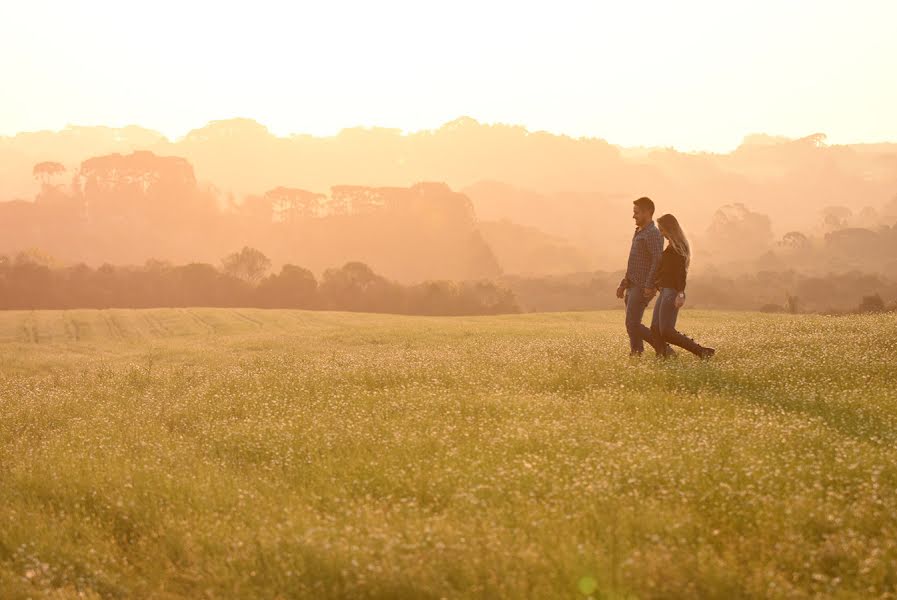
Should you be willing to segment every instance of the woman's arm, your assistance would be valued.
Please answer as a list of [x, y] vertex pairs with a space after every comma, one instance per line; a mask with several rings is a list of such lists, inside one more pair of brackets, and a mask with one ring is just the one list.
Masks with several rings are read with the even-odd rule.
[[685, 266], [685, 258], [682, 256], [677, 254], [676, 277], [676, 290], [680, 293], [684, 293], [686, 285], [687, 274]]
[[676, 286], [677, 296], [675, 302], [675, 307], [680, 308], [685, 304], [685, 290], [687, 275], [685, 267], [685, 258], [682, 256], [677, 254], [676, 275]]

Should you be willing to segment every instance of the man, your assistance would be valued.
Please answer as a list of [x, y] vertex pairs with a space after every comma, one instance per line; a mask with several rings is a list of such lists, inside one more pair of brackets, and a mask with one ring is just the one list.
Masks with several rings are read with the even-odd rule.
[[663, 249], [663, 238], [653, 221], [655, 207], [653, 201], [647, 197], [641, 197], [633, 202], [633, 218], [636, 225], [629, 256], [626, 273], [617, 290], [617, 297], [625, 300], [625, 322], [630, 341], [630, 356], [639, 356], [643, 353], [645, 340], [652, 345], [659, 356], [671, 354], [672, 350], [666, 343], [659, 340], [655, 342], [650, 330], [641, 322], [646, 307], [657, 291], [654, 286], [656, 272], [660, 262]]

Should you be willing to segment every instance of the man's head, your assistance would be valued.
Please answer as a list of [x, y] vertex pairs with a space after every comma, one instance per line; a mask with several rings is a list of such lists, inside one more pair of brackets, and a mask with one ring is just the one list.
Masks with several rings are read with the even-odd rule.
[[648, 224], [652, 220], [655, 209], [653, 201], [647, 197], [641, 197], [633, 202], [633, 218], [637, 226], [641, 227]]

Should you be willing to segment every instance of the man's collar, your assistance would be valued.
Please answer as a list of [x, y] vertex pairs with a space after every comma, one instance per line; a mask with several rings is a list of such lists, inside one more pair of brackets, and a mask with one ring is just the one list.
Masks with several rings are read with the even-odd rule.
[[636, 232], [641, 231], [644, 229], [648, 228], [654, 224], [653, 219], [648, 221], [649, 222], [643, 226], [636, 226]]

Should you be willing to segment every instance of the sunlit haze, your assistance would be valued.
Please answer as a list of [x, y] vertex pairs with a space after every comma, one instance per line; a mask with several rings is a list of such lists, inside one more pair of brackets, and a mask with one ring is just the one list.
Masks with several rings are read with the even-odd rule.
[[280, 136], [291, 133], [333, 134], [346, 127], [375, 125], [412, 131], [435, 128], [464, 114], [487, 123], [506, 123], [575, 136], [595, 136], [623, 146], [672, 146], [682, 150], [731, 151], [746, 134], [758, 132], [797, 137], [823, 131], [832, 143], [897, 140], [897, 35], [897, 3], [884, 1], [832, 2], [470, 2], [151, 2], [4, 2], [0, 10], [0, 135], [77, 125], [144, 125], [175, 139], [211, 120], [238, 116], [255, 119]]

